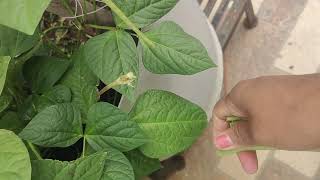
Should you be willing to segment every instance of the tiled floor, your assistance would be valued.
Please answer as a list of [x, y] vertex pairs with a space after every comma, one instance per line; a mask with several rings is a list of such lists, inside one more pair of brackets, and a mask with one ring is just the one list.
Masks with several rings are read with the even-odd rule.
[[[225, 61], [225, 85], [227, 92], [240, 80], [264, 75], [295, 74], [299, 74], [320, 72], [320, 0], [252, 0], [259, 19], [259, 24], [255, 29], [247, 30], [240, 24], [230, 42], [225, 52], [224, 63]], [[248, 180], [252, 179], [259, 180], [316, 180], [320, 179], [320, 153], [314, 152], [301, 152], [271, 151], [259, 152], [260, 168], [257, 174], [249, 176], [242, 172], [239, 163], [235, 157], [217, 158], [214, 153], [214, 147], [211, 140], [211, 131], [209, 128], [200, 140], [185, 154], [187, 166], [185, 170], [179, 172], [172, 176], [169, 180], [192, 180], [196, 179], [203, 180]]]

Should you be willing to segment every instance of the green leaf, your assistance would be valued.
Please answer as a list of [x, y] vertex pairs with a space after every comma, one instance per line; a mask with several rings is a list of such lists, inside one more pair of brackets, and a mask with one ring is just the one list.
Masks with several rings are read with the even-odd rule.
[[96, 153], [92, 155], [90, 155], [90, 156], [78, 159], [59, 172], [56, 177], [55, 180], [99, 180], [103, 172], [105, 164], [106, 159], [108, 155], [107, 153]]
[[40, 148], [37, 146], [36, 146], [29, 142], [24, 141], [24, 143], [28, 151], [29, 155], [31, 161], [40, 159], [42, 158], [42, 154]]
[[21, 104], [26, 95], [25, 88], [25, 83], [23, 77], [22, 70], [22, 66], [24, 62], [24, 60], [20, 59], [21, 60], [16, 59], [12, 59], [8, 66], [6, 77], [5, 87], [5, 91], [13, 96], [15, 100], [18, 105]]
[[17, 134], [24, 128], [26, 124], [22, 121], [19, 118], [18, 114], [16, 112], [8, 111], [0, 118], [0, 129], [4, 129], [12, 131], [16, 133]]
[[71, 102], [71, 93], [70, 88], [67, 87], [62, 85], [59, 85], [55, 86], [50, 90], [46, 92], [37, 98], [36, 97], [35, 104], [35, 108], [37, 112], [41, 112], [44, 109], [52, 105], [63, 103]]
[[2, 91], [4, 87], [6, 79], [7, 72], [8, 68], [11, 58], [8, 56], [0, 56], [0, 96], [2, 93]]
[[145, 33], [146, 37], [150, 40], [152, 44], [145, 42], [142, 40], [140, 41], [143, 48], [142, 58], [144, 66], [151, 72], [158, 74], [174, 74], [191, 75], [213, 67], [215, 67], [215, 65], [209, 56], [205, 48], [200, 41], [184, 32], [182, 28], [178, 25], [173, 22], [167, 21], [153, 28], [149, 31]]
[[69, 163], [55, 160], [51, 160], [47, 159], [48, 160], [36, 160], [32, 161], [32, 180], [54, 180], [54, 179], [57, 175], [60, 172], [65, 168], [67, 167]]
[[39, 41], [40, 37], [38, 32], [36, 32], [32, 35], [27, 35], [23, 33], [13, 29], [0, 25], [0, 55], [3, 56], [10, 56], [13, 58], [31, 49]]
[[36, 114], [40, 112], [44, 109], [50, 106], [58, 104], [63, 103], [71, 102], [71, 92], [69, 88], [65, 86], [61, 85], [56, 85], [51, 89], [40, 96], [35, 94], [31, 95], [27, 98], [25, 100], [21, 106], [19, 108], [19, 114], [22, 120], [26, 121], [30, 121]]
[[[138, 27], [141, 28], [151, 24], [152, 23], [156, 21], [166, 14], [175, 6], [178, 1], [179, 0], [131, 0], [121, 1], [117, 0], [113, 2], [123, 11], [123, 12], [129, 19], [131, 21]], [[117, 26], [123, 28], [128, 28], [126, 25], [118, 16], [114, 15]]]
[[83, 46], [78, 51], [73, 54], [72, 58], [72, 64], [68, 71], [65, 74], [60, 83], [67, 86], [71, 89], [72, 93], [72, 102], [80, 108], [82, 117], [84, 122], [85, 122], [88, 110], [91, 106], [97, 102], [97, 90], [96, 86], [99, 80], [98, 79], [89, 68], [85, 60], [84, 55]]
[[25, 146], [21, 140], [12, 132], [7, 130], [4, 130], [0, 129], [0, 141], [1, 145], [0, 152], [0, 179], [3, 180], [31, 180], [31, 166], [28, 152]]
[[37, 114], [37, 110], [35, 105], [35, 101], [40, 97], [37, 95], [31, 95], [27, 97], [19, 107], [18, 105], [18, 109], [19, 117], [24, 121], [29, 121]]
[[189, 147], [201, 134], [207, 124], [207, 120], [206, 113], [198, 106], [170, 92], [158, 90], [149, 90], [142, 94], [138, 99], [130, 113], [130, 118], [138, 123], [140, 127], [151, 141], [140, 147], [140, 149], [146, 156], [156, 158], [164, 158], [173, 155], [182, 151]]
[[120, 152], [116, 150], [111, 148], [104, 152], [100, 152], [84, 157], [70, 163], [51, 160], [38, 160], [32, 162], [32, 180], [134, 180], [134, 174], [131, 166], [129, 162], [124, 155]]
[[136, 123], [128, 120], [128, 115], [120, 110], [116, 107], [108, 103], [100, 102], [92, 106], [89, 111], [88, 116], [85, 133], [85, 137], [89, 144], [97, 151], [106, 149], [110, 147], [110, 146], [120, 150], [121, 151], [128, 151], [138, 147], [146, 142], [145, 137]]
[[49, 4], [51, 0], [23, 0], [25, 1], [17, 0], [11, 0], [7, 1], [0, 1], [0, 24], [2, 24], [30, 35], [33, 34], [38, 24], [41, 19], [43, 13]]
[[105, 151], [107, 155], [104, 168], [103, 174], [101, 178], [101, 180], [134, 180], [134, 172], [131, 165], [129, 161], [125, 156], [124, 154], [117, 150], [112, 148], [109, 148], [105, 150]]
[[88, 142], [86, 142], [85, 149], [85, 156], [88, 156], [93, 154], [97, 152], [97, 151], [92, 148]]
[[72, 145], [82, 137], [82, 127], [80, 115], [80, 111], [73, 105], [69, 103], [65, 103], [48, 107], [35, 116], [31, 121], [22, 131], [19, 135], [20, 137], [33, 143], [34, 144], [46, 147], [66, 147]]
[[69, 65], [69, 61], [67, 60], [62, 59], [54, 57], [38, 56], [34, 57], [33, 57], [26, 62], [23, 68], [23, 74], [29, 86], [34, 92], [41, 93], [51, 89], [56, 82], [60, 79], [67, 69]]
[[138, 150], [134, 150], [130, 151], [125, 153], [125, 154], [132, 166], [134, 171], [136, 180], [139, 180], [148, 175], [149, 175], [157, 170], [158, 170], [161, 168], [161, 164], [159, 160], [158, 159], [154, 159], [147, 157]]
[[[131, 72], [138, 77], [138, 71], [139, 65], [136, 47], [135, 43], [131, 36], [127, 32], [120, 30], [116, 31], [110, 31], [90, 39], [85, 46], [85, 54], [86, 60], [89, 66], [94, 73], [106, 84], [110, 84], [121, 76]], [[114, 88], [119, 92], [126, 96], [129, 99], [133, 101], [134, 91], [137, 81], [132, 82], [133, 87], [126, 85], [122, 85]]]
[[4, 111], [9, 106], [13, 99], [12, 96], [8, 95], [10, 94], [4, 93], [1, 95], [0, 96], [0, 113]]
[[32, 162], [32, 180], [85, 180], [89, 179], [90, 180], [99, 180], [102, 175], [104, 169], [105, 161], [107, 154], [105, 153], [97, 153], [90, 156], [85, 157], [72, 162], [64, 162], [52, 160], [37, 160]]
[[[42, 42], [39, 48], [34, 52], [33, 56], [50, 56], [52, 55], [54, 51], [48, 44], [49, 43], [43, 42]], [[64, 57], [66, 56], [61, 56]]]

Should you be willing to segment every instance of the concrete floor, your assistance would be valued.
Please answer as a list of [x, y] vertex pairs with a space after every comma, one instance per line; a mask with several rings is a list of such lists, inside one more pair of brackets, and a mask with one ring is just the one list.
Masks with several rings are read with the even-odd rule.
[[[294, 74], [316, 73], [320, 71], [320, 4], [320, 0], [252, 0], [259, 19], [259, 24], [255, 29], [247, 30], [240, 24], [225, 51], [225, 87], [228, 92], [239, 80], [265, 75]], [[235, 156], [220, 158], [215, 156], [215, 150], [212, 141], [210, 127], [193, 147], [185, 153], [186, 161], [186, 168], [171, 176], [170, 180], [249, 180], [253, 179], [260, 180], [313, 180], [320, 179], [320, 153], [310, 152], [265, 151], [258, 152], [260, 169], [257, 174], [249, 176], [242, 172], [239, 162]]]

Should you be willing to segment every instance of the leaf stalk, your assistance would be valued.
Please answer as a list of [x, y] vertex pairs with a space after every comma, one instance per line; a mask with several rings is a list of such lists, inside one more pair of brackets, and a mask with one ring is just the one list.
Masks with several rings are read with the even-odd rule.
[[116, 27], [104, 26], [97, 25], [91, 24], [86, 24], [86, 26], [97, 29], [107, 30], [111, 30], [112, 31], [116, 30]]
[[38, 160], [43, 160], [43, 159], [35, 146], [29, 141], [27, 141], [27, 143], [31, 150]]
[[118, 15], [121, 20], [137, 34], [139, 38], [149, 45], [149, 46], [154, 47], [155, 45], [144, 33], [140, 31], [137, 27], [123, 12], [112, 0], [103, 0], [116, 15]]
[[83, 140], [83, 147], [82, 150], [83, 148], [82, 153], [81, 157], [85, 157], [86, 143], [86, 139], [84, 135]]

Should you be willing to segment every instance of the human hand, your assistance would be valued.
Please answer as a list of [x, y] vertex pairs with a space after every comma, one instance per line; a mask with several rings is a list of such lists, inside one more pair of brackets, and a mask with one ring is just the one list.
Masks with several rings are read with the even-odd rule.
[[[292, 150], [313, 150], [320, 147], [320, 74], [311, 74], [313, 75], [287, 76], [270, 76], [247, 80], [239, 82], [228, 94], [217, 103], [213, 110], [214, 132], [215, 145], [219, 149], [225, 150], [258, 145], [272, 147], [279, 149]], [[248, 173], [254, 173], [258, 170], [257, 156], [255, 151], [238, 152], [238, 156], [244, 170]], [[240, 121], [230, 128], [226, 121], [226, 117], [235, 116], [240, 117], [246, 121]]]

